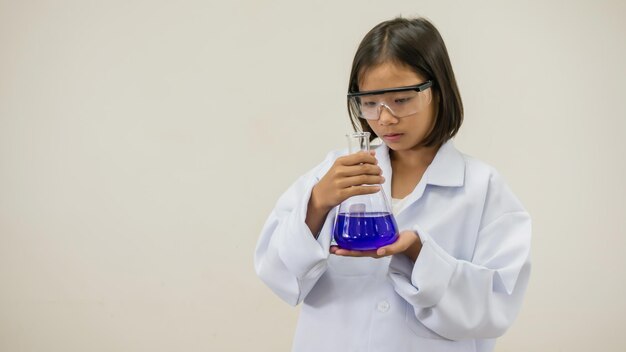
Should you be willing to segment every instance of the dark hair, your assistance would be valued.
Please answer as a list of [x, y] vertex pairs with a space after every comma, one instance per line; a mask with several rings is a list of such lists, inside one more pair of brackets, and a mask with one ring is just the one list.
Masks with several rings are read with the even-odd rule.
[[[461, 98], [447, 51], [440, 33], [429, 21], [423, 18], [407, 19], [399, 17], [379, 24], [369, 31], [363, 39], [358, 48], [353, 61], [348, 88], [350, 92], [359, 92], [358, 80], [366, 70], [375, 66], [389, 61], [409, 66], [418, 74], [428, 80], [433, 80], [433, 97], [432, 102], [438, 102], [433, 129], [420, 144], [424, 146], [434, 146], [439, 145], [450, 139], [458, 132], [463, 120], [463, 107]], [[358, 111], [353, 111], [348, 104], [348, 110], [353, 128], [371, 133], [371, 140], [377, 137], [365, 121], [358, 117]]]

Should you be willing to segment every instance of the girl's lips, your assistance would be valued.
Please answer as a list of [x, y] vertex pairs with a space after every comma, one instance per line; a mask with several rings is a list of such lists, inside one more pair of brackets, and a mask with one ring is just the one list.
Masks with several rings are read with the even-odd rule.
[[402, 133], [392, 133], [394, 134], [389, 134], [383, 135], [383, 139], [390, 142], [395, 142], [399, 140], [403, 135]]

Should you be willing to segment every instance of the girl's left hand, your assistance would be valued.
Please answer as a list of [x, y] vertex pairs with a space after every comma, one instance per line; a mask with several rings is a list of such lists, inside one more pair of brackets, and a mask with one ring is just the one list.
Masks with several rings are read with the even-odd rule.
[[337, 246], [330, 246], [330, 253], [341, 256], [356, 257], [368, 257], [379, 258], [399, 253], [403, 253], [409, 257], [414, 263], [421, 249], [421, 242], [419, 236], [414, 231], [406, 230], [399, 233], [398, 239], [393, 243], [375, 250], [361, 251], [344, 249]]

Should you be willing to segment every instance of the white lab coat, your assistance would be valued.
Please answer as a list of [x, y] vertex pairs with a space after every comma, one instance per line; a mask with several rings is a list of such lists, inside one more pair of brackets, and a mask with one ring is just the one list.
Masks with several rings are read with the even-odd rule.
[[[343, 152], [331, 152], [322, 163], [300, 178], [281, 196], [263, 228], [255, 254], [256, 273], [278, 296], [291, 305], [303, 304], [293, 344], [293, 352], [406, 351], [448, 352], [461, 351], [492, 352], [497, 337], [501, 336], [512, 323], [519, 311], [530, 274], [530, 253], [531, 221], [529, 215], [498, 173], [491, 167], [471, 157], [461, 154], [449, 140], [440, 149], [418, 184], [406, 200], [404, 208], [395, 215], [400, 230], [413, 229], [419, 234], [423, 247], [415, 263], [402, 254], [380, 259], [342, 257], [329, 254], [335, 210], [330, 212], [316, 240], [305, 223], [308, 201], [313, 187]], [[376, 149], [376, 155], [386, 180], [383, 188], [389, 197], [392, 173], [387, 146], [383, 144]]]

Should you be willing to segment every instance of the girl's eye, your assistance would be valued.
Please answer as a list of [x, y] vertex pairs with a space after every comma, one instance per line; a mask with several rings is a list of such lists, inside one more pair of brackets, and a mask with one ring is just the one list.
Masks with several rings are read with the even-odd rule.
[[394, 103], [399, 104], [403, 104], [408, 102], [413, 98], [411, 97], [405, 97], [403, 98], [398, 98], [394, 100]]
[[364, 107], [368, 107], [369, 108], [374, 107], [378, 104], [376, 102], [372, 101], [364, 101], [360, 104]]

